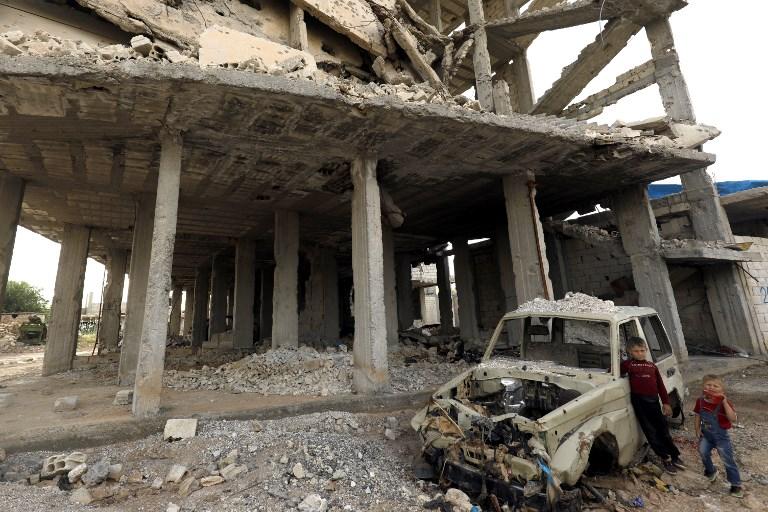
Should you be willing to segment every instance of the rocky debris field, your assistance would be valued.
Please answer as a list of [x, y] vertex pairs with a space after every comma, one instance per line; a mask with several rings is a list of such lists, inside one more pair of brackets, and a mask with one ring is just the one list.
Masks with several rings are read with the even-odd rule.
[[568, 292], [563, 299], [555, 300], [555, 301], [537, 298], [520, 305], [515, 311], [529, 313], [577, 313], [575, 312], [613, 313], [619, 311], [613, 302], [600, 299], [596, 297], [577, 292]]
[[[419, 510], [440, 491], [434, 484], [417, 480], [411, 475], [415, 439], [408, 425], [409, 413], [391, 416], [326, 412], [273, 421], [213, 421], [200, 424], [196, 437], [172, 442], [163, 441], [160, 433], [140, 441], [62, 454], [43, 452], [13, 454], [0, 467], [7, 483], [0, 484], [0, 496], [6, 510], [29, 511], [61, 509], [80, 511], [87, 502], [104, 510], [173, 510], [171, 503], [183, 510], [252, 511], [294, 510], [320, 512], [326, 510]], [[60, 460], [61, 471], [52, 470], [54, 460]]]
[[[304, 346], [297, 349], [282, 348], [269, 350], [265, 353], [249, 355], [237, 361], [226, 363], [217, 367], [206, 366], [185, 371], [167, 370], [164, 377], [164, 386], [176, 389], [197, 389], [222, 390], [238, 393], [246, 392], [267, 395], [308, 395], [327, 396], [352, 392], [352, 355], [343, 344], [320, 352], [313, 348]], [[411, 392], [434, 388], [470, 367], [464, 360], [454, 361], [450, 354], [443, 356], [439, 355], [437, 347], [427, 348], [419, 344], [404, 343], [390, 353], [390, 373], [393, 392]]]

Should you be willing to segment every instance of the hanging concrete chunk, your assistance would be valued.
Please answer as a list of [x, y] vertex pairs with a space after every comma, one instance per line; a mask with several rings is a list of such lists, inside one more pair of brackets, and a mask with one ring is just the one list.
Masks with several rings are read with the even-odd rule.
[[317, 68], [314, 57], [310, 54], [266, 39], [216, 25], [203, 32], [200, 38], [199, 62], [201, 67], [216, 66], [232, 66], [240, 68], [251, 68], [255, 71], [278, 75], [293, 73], [305, 78], [310, 76]]
[[197, 426], [197, 419], [169, 419], [166, 423], [163, 436], [163, 440], [171, 440], [171, 441], [195, 437]]

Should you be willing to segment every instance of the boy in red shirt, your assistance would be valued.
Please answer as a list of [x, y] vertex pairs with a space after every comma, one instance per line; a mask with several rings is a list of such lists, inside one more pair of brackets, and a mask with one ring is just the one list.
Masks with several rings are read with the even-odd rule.
[[[645, 341], [638, 337], [631, 337], [627, 343], [627, 350], [632, 358], [621, 362], [621, 375], [629, 377], [632, 405], [641, 428], [648, 442], [653, 450], [664, 462], [665, 469], [671, 473], [676, 473], [678, 469], [686, 469], [680, 458], [680, 452], [673, 442], [665, 416], [671, 416], [672, 412], [668, 394], [658, 369], [654, 363], [646, 360], [647, 350]], [[661, 399], [662, 407], [658, 406]]]
[[735, 497], [743, 497], [740, 477], [728, 431], [732, 426], [732, 422], [737, 421], [737, 416], [732, 404], [725, 396], [723, 380], [715, 375], [706, 375], [703, 379], [703, 396], [697, 399], [694, 409], [696, 416], [695, 428], [699, 443], [699, 451], [705, 470], [705, 474], [713, 483], [717, 476], [717, 471], [712, 461], [711, 450], [716, 448], [725, 467], [727, 479], [731, 485], [730, 494]]

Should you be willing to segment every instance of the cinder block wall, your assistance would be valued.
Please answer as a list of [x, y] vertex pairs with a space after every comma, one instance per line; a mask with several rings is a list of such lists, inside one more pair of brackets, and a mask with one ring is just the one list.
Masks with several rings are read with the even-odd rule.
[[763, 344], [768, 343], [768, 238], [764, 238], [743, 236], [735, 236], [736, 242], [753, 242], [750, 252], [760, 252], [763, 256], [764, 261], [758, 262], [744, 263], [743, 266], [748, 273], [755, 277], [757, 281], [748, 275], [744, 277], [746, 281], [761, 333], [763, 337]]
[[563, 245], [569, 291], [576, 291], [595, 296], [613, 297], [614, 293], [610, 286], [610, 282], [622, 277], [632, 278], [632, 270], [629, 258], [625, 256], [618, 257], [610, 254], [605, 248], [589, 244], [580, 240], [572, 239], [563, 240]]

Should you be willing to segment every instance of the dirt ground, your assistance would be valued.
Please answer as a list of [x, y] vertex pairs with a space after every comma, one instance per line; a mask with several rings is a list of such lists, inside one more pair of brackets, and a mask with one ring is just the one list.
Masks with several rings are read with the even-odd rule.
[[[123, 479], [100, 484], [93, 493], [101, 499], [85, 507], [71, 502], [72, 490], [61, 490], [47, 481], [28, 486], [25, 479], [39, 471], [41, 461], [55, 452], [40, 451], [11, 454], [0, 466], [0, 474], [17, 482], [0, 482], [0, 509], [32, 512], [52, 510], [163, 511], [171, 503], [194, 511], [313, 510], [299, 505], [313, 495], [324, 501], [328, 511], [355, 510], [365, 511], [424, 510], [424, 504], [443, 491], [435, 483], [418, 480], [412, 475], [419, 444], [408, 424], [414, 410], [405, 410], [394, 413], [358, 414], [332, 411], [262, 422], [242, 421], [200, 420], [197, 437], [169, 444], [158, 434], [134, 441], [84, 449], [89, 465], [101, 460], [123, 464]], [[672, 433], [690, 469], [674, 475], [662, 474], [663, 491], [648, 483], [652, 477], [638, 470], [633, 478], [627, 471], [590, 480], [607, 501], [587, 500], [585, 510], [711, 511], [768, 510], [768, 489], [768, 417], [765, 412], [768, 400], [768, 364], [742, 370], [726, 377], [726, 389], [739, 414], [739, 423], [731, 432], [747, 495], [742, 500], [730, 497], [721, 467], [719, 479], [711, 485], [704, 477], [693, 437], [692, 408], [699, 391], [698, 383], [690, 384], [686, 405], [686, 425]], [[99, 370], [103, 365], [41, 381], [39, 374], [41, 351], [0, 355], [0, 394], [8, 384], [13, 391], [13, 402], [22, 399], [51, 413], [41, 419], [36, 412], [22, 419], [29, 428], [58, 421], [51, 408], [54, 396], [89, 392], [93, 403], [87, 406], [85, 415], [128, 416], [127, 410], [110, 404], [117, 387], [106, 384], [107, 370]], [[248, 471], [228, 481], [181, 496], [179, 484], [164, 482], [160, 489], [151, 487], [157, 478], [164, 479], [173, 464], [184, 464], [196, 478], [215, 473], [234, 449], [236, 463], [245, 466]], [[174, 407], [189, 399], [203, 412], [207, 407], [234, 406], [252, 397], [206, 391], [171, 392], [163, 397]], [[8, 408], [0, 408], [0, 435], [19, 424], [19, 418], [8, 418]], [[633, 500], [643, 508], [626, 505]], [[14, 416], [23, 415], [16, 407]]]

